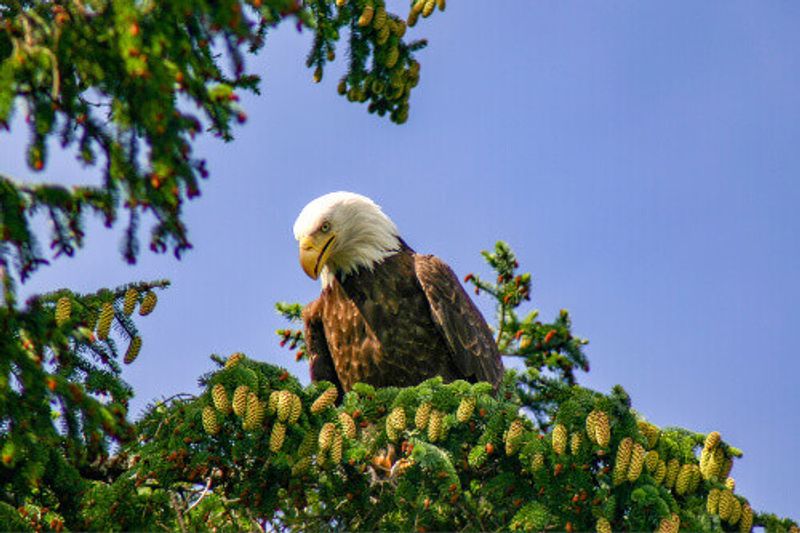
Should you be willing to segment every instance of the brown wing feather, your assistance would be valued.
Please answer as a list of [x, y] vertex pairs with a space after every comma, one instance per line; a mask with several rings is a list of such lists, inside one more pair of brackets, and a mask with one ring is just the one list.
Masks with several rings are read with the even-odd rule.
[[503, 377], [503, 366], [500, 354], [489, 328], [480, 312], [465, 291], [450, 267], [435, 256], [415, 254], [415, 272], [428, 300], [434, 320], [441, 330], [452, 352], [455, 365], [465, 376], [472, 377], [478, 381], [487, 381], [497, 386]]
[[342, 396], [342, 386], [336, 372], [331, 354], [330, 354], [320, 311], [321, 301], [316, 300], [304, 308], [303, 313], [306, 347], [310, 360], [309, 370], [311, 381], [328, 381], [334, 383]]

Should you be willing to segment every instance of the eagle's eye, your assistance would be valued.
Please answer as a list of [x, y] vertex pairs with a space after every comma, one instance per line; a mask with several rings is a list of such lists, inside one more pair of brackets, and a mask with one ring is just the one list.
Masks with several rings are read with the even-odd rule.
[[321, 225], [320, 230], [321, 231], [324, 233], [325, 233], [329, 232], [331, 227], [330, 223], [326, 221]]

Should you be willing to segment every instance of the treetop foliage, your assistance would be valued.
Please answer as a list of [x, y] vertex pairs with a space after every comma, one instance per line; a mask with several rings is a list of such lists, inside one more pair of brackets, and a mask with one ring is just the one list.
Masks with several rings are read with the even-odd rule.
[[[193, 154], [192, 141], [203, 129], [230, 141], [234, 124], [247, 118], [237, 102], [242, 91], [258, 92], [259, 76], [247, 70], [246, 57], [262, 49], [270, 29], [287, 19], [315, 34], [307, 64], [319, 82], [343, 34], [349, 35], [347, 72], [337, 87], [338, 93], [399, 124], [408, 119], [410, 91], [418, 84], [420, 67], [413, 54], [426, 43], [406, 40], [406, 28], [446, 6], [444, 0], [412, 0], [406, 18], [389, 12], [382, 0], [172, 0], [70, 0], [46, 2], [0, 0], [0, 128], [21, 108], [31, 133], [26, 160], [33, 171], [43, 170], [53, 139], [103, 175], [101, 184], [67, 188], [52, 184], [24, 185], [0, 175], [0, 522], [14, 530], [214, 530], [221, 529], [564, 530], [750, 531], [756, 525], [771, 531], [798, 531], [796, 522], [753, 510], [729, 474], [742, 453], [716, 433], [700, 434], [680, 428], [657, 428], [632, 409], [629, 395], [619, 385], [606, 395], [577, 385], [576, 370], [589, 371], [584, 339], [573, 334], [570, 314], [564, 309], [549, 323], [520, 307], [532, 297], [532, 276], [522, 272], [510, 246], [501, 242], [482, 255], [492, 271], [487, 278], [470, 274], [464, 281], [496, 304], [496, 340], [504, 355], [522, 359], [523, 371], [508, 371], [497, 393], [489, 384], [433, 379], [414, 387], [378, 389], [359, 383], [340, 401], [330, 382], [303, 385], [285, 369], [240, 355], [212, 356], [219, 368], [200, 378], [200, 394], [180, 394], [154, 402], [138, 421], [127, 415], [132, 388], [121, 379], [121, 363], [133, 364], [144, 345], [133, 318], [151, 315], [168, 281], [143, 282], [81, 295], [65, 289], [17, 302], [14, 275], [23, 280], [46, 261], [32, 227], [32, 216], [42, 212], [51, 223], [50, 246], [55, 255], [72, 255], [82, 245], [86, 212], [98, 213], [110, 227], [123, 212], [128, 218], [122, 253], [132, 263], [138, 254], [137, 228], [144, 214], [154, 219], [149, 248], [178, 255], [191, 246], [182, 218], [182, 203], [200, 194], [200, 182], [207, 174], [204, 161]], [[281, 345], [306, 358], [300, 304], [277, 304], [290, 326], [278, 331]]]

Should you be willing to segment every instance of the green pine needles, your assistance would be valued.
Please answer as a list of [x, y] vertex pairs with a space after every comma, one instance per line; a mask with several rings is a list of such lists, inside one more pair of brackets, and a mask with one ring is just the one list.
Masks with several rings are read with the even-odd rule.
[[154, 220], [148, 247], [159, 254], [171, 250], [178, 257], [192, 246], [182, 218], [183, 203], [201, 194], [201, 180], [208, 176], [205, 161], [193, 153], [193, 139], [206, 129], [227, 142], [233, 138], [233, 126], [248, 119], [238, 100], [240, 92], [259, 92], [260, 76], [247, 70], [246, 57], [262, 49], [271, 30], [286, 19], [315, 34], [307, 62], [319, 82], [328, 63], [335, 60], [338, 43], [346, 34], [348, 67], [338, 89], [350, 101], [368, 103], [368, 110], [402, 124], [408, 118], [410, 93], [420, 80], [420, 66], [413, 55], [427, 43], [407, 39], [405, 18], [388, 11], [382, 0], [317, 0], [300, 3], [293, 0], [172, 0], [168, 2], [123, 0], [40, 2], [0, 0], [0, 130], [9, 128], [15, 111], [24, 108], [31, 139], [27, 152], [28, 166], [38, 172], [47, 166], [49, 139], [57, 139], [63, 148], [73, 148], [81, 162], [102, 172], [101, 186], [23, 185], [0, 173], [0, 266], [15, 267], [23, 280], [45, 262], [29, 219], [40, 210], [52, 221], [50, 244], [56, 255], [73, 255], [83, 244], [85, 213], [98, 213], [109, 227], [126, 211], [128, 221], [123, 243], [123, 258], [133, 263], [139, 252], [137, 230], [143, 217]]

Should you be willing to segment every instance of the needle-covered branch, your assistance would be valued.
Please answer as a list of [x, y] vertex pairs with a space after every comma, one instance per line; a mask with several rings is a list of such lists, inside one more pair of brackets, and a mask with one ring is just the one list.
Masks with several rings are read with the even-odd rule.
[[56, 255], [70, 255], [83, 244], [84, 212], [98, 212], [109, 227], [120, 217], [120, 209], [128, 212], [122, 252], [127, 261], [134, 262], [139, 252], [137, 230], [143, 216], [152, 221], [149, 246], [155, 252], [173, 251], [178, 257], [192, 246], [183, 219], [183, 202], [200, 195], [200, 181], [209, 175], [204, 160], [194, 154], [193, 140], [204, 129], [227, 141], [232, 139], [234, 125], [247, 119], [238, 101], [241, 91], [259, 92], [260, 76], [247, 68], [246, 58], [263, 48], [270, 31], [287, 18], [315, 35], [307, 63], [319, 82], [328, 63], [335, 59], [335, 49], [343, 33], [350, 33], [349, 68], [339, 87], [350, 101], [369, 102], [369, 109], [402, 124], [408, 117], [410, 92], [419, 82], [420, 67], [413, 54], [426, 43], [407, 40], [405, 18], [389, 12], [382, 0], [318, 0], [302, 3], [292, 0], [178, 0], [167, 2], [124, 0], [100, 0], [44, 2], [0, 0], [0, 129], [9, 128], [15, 111], [23, 111], [31, 138], [25, 157], [32, 171], [42, 171], [48, 162], [48, 139], [57, 139], [62, 148], [73, 149], [83, 165], [99, 168], [103, 184], [70, 189], [49, 185], [25, 187], [0, 173], [0, 260], [14, 265], [23, 279], [47, 260], [38, 247], [29, 219], [39, 208], [46, 211], [52, 227], [50, 243]]

